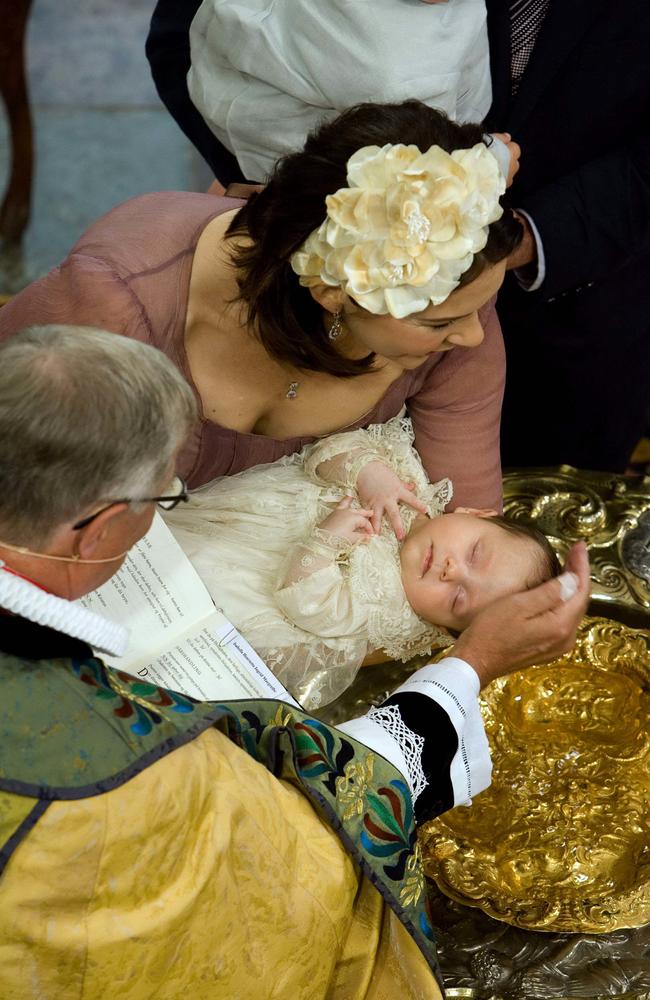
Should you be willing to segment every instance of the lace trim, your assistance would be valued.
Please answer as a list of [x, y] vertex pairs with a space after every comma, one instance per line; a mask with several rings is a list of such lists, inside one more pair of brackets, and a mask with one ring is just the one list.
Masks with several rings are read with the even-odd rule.
[[[407, 661], [415, 656], [428, 653], [434, 648], [441, 648], [453, 644], [453, 640], [446, 630], [425, 621], [417, 616], [406, 599], [401, 579], [399, 552], [399, 544], [389, 526], [383, 526], [381, 535], [372, 539], [368, 546], [359, 546], [351, 553], [349, 562], [350, 584], [353, 593], [368, 609], [367, 622], [369, 649], [383, 649], [391, 659]], [[415, 517], [415, 512], [404, 508], [402, 515], [408, 531], [411, 519]]]
[[334, 533], [316, 526], [311, 537], [302, 543], [303, 546], [330, 557], [334, 555], [336, 559], [346, 557], [352, 551], [356, 543]]
[[415, 733], [403, 722], [398, 705], [371, 708], [366, 717], [377, 724], [393, 739], [397, 742], [404, 757], [407, 769], [407, 775], [414, 805], [422, 792], [429, 784], [422, 767], [422, 752], [425, 742], [425, 738]]
[[[321, 569], [332, 563], [342, 563], [346, 561], [355, 544], [349, 540], [326, 530], [316, 527], [306, 539], [298, 543], [296, 547], [289, 556], [278, 578], [278, 585], [282, 588], [304, 582], [305, 576], [311, 575], [314, 566], [319, 563]], [[300, 567], [308, 571], [305, 575], [299, 574], [292, 580], [288, 578], [296, 572], [291, 570], [296, 564], [296, 560]]]
[[[447, 478], [431, 485], [420, 460], [413, 447], [415, 437], [411, 421], [403, 409], [400, 414], [383, 424], [373, 424], [364, 429], [333, 435], [305, 448], [304, 467], [306, 475], [315, 482], [322, 485], [343, 483], [347, 488], [356, 488], [356, 479], [363, 466], [372, 460], [385, 462], [401, 479], [414, 483], [417, 496], [429, 505], [429, 514], [441, 513], [452, 498], [453, 490], [451, 482]], [[338, 468], [331, 469], [327, 480], [320, 476], [316, 470], [322, 463], [339, 459]], [[354, 482], [345, 482], [352, 477], [343, 471], [347, 466], [355, 474]]]
[[351, 685], [368, 650], [367, 640], [363, 636], [350, 635], [339, 638], [318, 638], [296, 626], [286, 619], [279, 623], [277, 615], [266, 612], [256, 616], [246, 623], [246, 637], [278, 679], [297, 699], [307, 711], [311, 711], [336, 699]]
[[356, 490], [358, 477], [365, 466], [373, 462], [382, 462], [382, 456], [373, 451], [364, 451], [346, 459], [343, 465], [343, 485]]

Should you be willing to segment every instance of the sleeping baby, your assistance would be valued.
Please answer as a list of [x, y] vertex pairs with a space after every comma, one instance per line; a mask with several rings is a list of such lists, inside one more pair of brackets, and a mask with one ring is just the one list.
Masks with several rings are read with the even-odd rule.
[[533, 587], [559, 572], [559, 564], [547, 539], [538, 532], [495, 516], [495, 512], [463, 508], [444, 514], [453, 492], [449, 479], [430, 485], [414, 446], [409, 418], [399, 416], [386, 423], [327, 437], [284, 459], [218, 480], [191, 494], [190, 503], [167, 514], [165, 519], [218, 605], [305, 708], [312, 709], [333, 700], [349, 686], [366, 656], [381, 651], [387, 658], [404, 660], [453, 643], [453, 634], [462, 631], [482, 608], [503, 595]]

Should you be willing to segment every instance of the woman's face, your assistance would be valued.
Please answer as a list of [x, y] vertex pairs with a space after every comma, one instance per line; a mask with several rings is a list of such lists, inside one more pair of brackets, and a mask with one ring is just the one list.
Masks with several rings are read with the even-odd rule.
[[345, 334], [337, 345], [340, 352], [350, 357], [363, 357], [372, 351], [380, 358], [396, 362], [406, 369], [418, 368], [430, 354], [447, 351], [455, 347], [477, 347], [485, 336], [477, 311], [496, 294], [504, 279], [506, 261], [485, 269], [474, 281], [455, 290], [445, 302], [403, 319], [396, 319], [389, 315], [375, 315], [362, 308], [346, 295], [342, 318]]

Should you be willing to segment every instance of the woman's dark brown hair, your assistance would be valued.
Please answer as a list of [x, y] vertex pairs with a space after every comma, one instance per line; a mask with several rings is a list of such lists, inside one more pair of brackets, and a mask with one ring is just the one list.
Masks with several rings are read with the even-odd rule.
[[[347, 185], [347, 160], [360, 148], [371, 145], [412, 144], [424, 152], [436, 144], [449, 153], [487, 140], [480, 125], [455, 123], [441, 113], [414, 99], [397, 104], [359, 104], [309, 135], [303, 151], [286, 156], [278, 162], [264, 191], [253, 195], [228, 228], [228, 237], [251, 237], [233, 250], [241, 298], [247, 305], [249, 319], [269, 355], [301, 368], [347, 378], [368, 371], [374, 356], [352, 361], [340, 355], [328, 337], [322, 310], [291, 268], [290, 258], [326, 217], [325, 197]], [[522, 228], [509, 209], [499, 221], [490, 224], [488, 242], [461, 279], [461, 286], [475, 279], [484, 269], [506, 258], [521, 241]]]

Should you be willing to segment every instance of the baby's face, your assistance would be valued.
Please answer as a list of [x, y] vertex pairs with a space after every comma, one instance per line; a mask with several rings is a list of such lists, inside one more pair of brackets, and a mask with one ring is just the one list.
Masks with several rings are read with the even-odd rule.
[[414, 611], [423, 619], [460, 632], [468, 626], [478, 612], [499, 597], [525, 589], [535, 574], [538, 558], [535, 542], [511, 534], [489, 518], [467, 513], [452, 513], [429, 519], [419, 515], [402, 546], [400, 554], [402, 581], [407, 598]]

